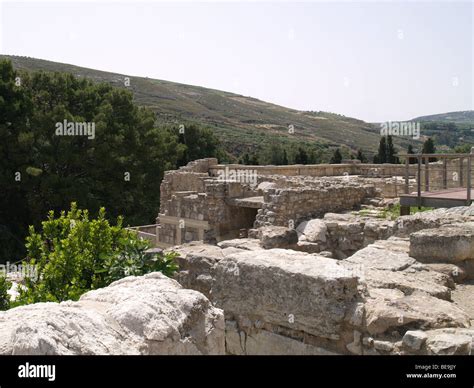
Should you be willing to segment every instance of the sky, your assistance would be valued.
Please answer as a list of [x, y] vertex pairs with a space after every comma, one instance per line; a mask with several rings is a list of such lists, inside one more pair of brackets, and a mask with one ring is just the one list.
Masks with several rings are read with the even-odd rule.
[[59, 2], [0, 0], [0, 53], [34, 57], [129, 75], [143, 76], [228, 91], [301, 110], [328, 111], [372, 122], [409, 120], [422, 115], [474, 109], [473, 2], [424, 1], [344, 2], [307, 1], [303, 2], [238, 1], [188, 2], [181, 1]]

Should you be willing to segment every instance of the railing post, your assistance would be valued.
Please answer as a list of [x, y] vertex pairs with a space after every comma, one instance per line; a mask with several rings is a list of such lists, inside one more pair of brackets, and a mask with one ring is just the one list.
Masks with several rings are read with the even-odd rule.
[[418, 207], [422, 206], [421, 205], [421, 168], [422, 156], [420, 155], [418, 155], [418, 167], [417, 172], [418, 176], [417, 183], [417, 195]]
[[468, 159], [467, 164], [467, 188], [467, 205], [469, 206], [471, 203], [471, 166], [472, 156], [470, 156], [466, 159]]
[[445, 156], [443, 159], [443, 189], [447, 189], [447, 159]]
[[429, 157], [426, 157], [425, 160], [425, 191], [428, 192], [429, 190]]
[[464, 184], [463, 173], [463, 162], [464, 158], [460, 157], [459, 162], [459, 175], [460, 187], [462, 188]]
[[405, 194], [408, 194], [409, 192], [409, 164], [410, 158], [408, 157], [406, 157], [405, 166]]

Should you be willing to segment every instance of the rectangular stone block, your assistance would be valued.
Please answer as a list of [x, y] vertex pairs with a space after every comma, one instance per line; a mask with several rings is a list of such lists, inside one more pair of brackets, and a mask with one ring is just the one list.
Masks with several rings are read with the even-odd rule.
[[342, 267], [337, 260], [290, 250], [271, 249], [254, 252], [248, 251], [231, 254], [217, 263], [215, 269], [211, 297], [214, 303], [225, 311], [226, 317], [233, 314], [246, 316], [299, 331], [303, 331], [322, 338], [338, 339], [342, 324], [347, 311], [357, 299], [358, 277], [352, 272]]

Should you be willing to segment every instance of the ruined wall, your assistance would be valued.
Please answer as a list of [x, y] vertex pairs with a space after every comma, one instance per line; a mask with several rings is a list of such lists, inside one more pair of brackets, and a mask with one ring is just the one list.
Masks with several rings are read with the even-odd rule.
[[[203, 239], [208, 242], [213, 242], [238, 237], [241, 229], [246, 229], [268, 225], [287, 226], [292, 222], [297, 225], [301, 221], [320, 216], [328, 212], [338, 212], [352, 209], [375, 197], [395, 198], [405, 192], [405, 178], [406, 166], [393, 164], [360, 164], [269, 166], [218, 165], [215, 157], [192, 162], [176, 171], [167, 171], [161, 185], [160, 214], [178, 218], [209, 222], [209, 227], [201, 238], [198, 230], [185, 224], [181, 225], [181, 241], [175, 225], [163, 224], [157, 217], [157, 223], [161, 224], [159, 231], [159, 241], [168, 244], [173, 244]], [[448, 175], [447, 184], [448, 188], [460, 186], [461, 181], [466, 182], [466, 177], [460, 174], [459, 160], [450, 160], [448, 164]], [[443, 182], [443, 163], [431, 163], [429, 177], [431, 189], [441, 189]], [[409, 192], [415, 192], [417, 188], [416, 183], [417, 165], [409, 165]], [[256, 205], [233, 201], [250, 197], [262, 197], [255, 201]], [[222, 179], [228, 172], [237, 172], [237, 181]], [[422, 191], [424, 189], [425, 165], [421, 168]], [[247, 178], [252, 178], [250, 184]]]
[[373, 185], [362, 185], [344, 182], [344, 184], [340, 183], [322, 185], [318, 187], [304, 188], [270, 189], [264, 193], [264, 201], [263, 208], [258, 213], [255, 225], [256, 227], [268, 225], [287, 226], [293, 227], [288, 223], [292, 222], [294, 226], [304, 220], [321, 216], [328, 212], [334, 212], [351, 209], [356, 206], [361, 204], [365, 199], [377, 196], [376, 190]]
[[[258, 175], [269, 175], [306, 176], [318, 177], [329, 176], [342, 176], [346, 174], [352, 175], [375, 176], [405, 176], [405, 165], [399, 164], [354, 164], [333, 164], [301, 165], [277, 166], [270, 165], [264, 166], [248, 166], [235, 164], [223, 165], [215, 165], [210, 167], [210, 176], [217, 176], [218, 171], [225, 169], [227, 167], [231, 169], [252, 170], [256, 170]], [[409, 170], [411, 175], [416, 175], [416, 165], [410, 165]]]
[[[463, 266], [458, 269], [459, 261], [473, 261], [472, 237], [474, 232], [474, 223], [459, 222], [474, 214], [472, 207], [444, 209], [399, 218], [396, 225], [380, 225], [379, 231], [388, 226], [393, 234], [401, 229], [410, 234], [410, 239], [394, 237], [376, 241], [343, 260], [335, 260], [321, 255], [298, 252], [291, 249], [264, 249], [262, 245], [248, 239], [224, 241], [217, 246], [194, 243], [178, 247], [180, 272], [175, 277], [185, 287], [195, 289], [208, 296], [215, 306], [224, 310], [227, 353], [236, 355], [329, 354], [386, 355], [438, 355], [471, 354], [474, 347], [474, 329], [471, 321], [474, 311], [469, 299], [459, 299], [460, 292], [455, 285], [462, 281]], [[354, 229], [364, 234], [370, 231], [350, 219], [339, 220], [333, 216], [325, 221], [328, 234], [338, 222], [345, 230]], [[441, 223], [449, 222], [442, 227], [427, 229], [411, 235], [411, 231]], [[458, 243], [460, 238], [470, 243], [469, 255]]]
[[[283, 175], [254, 175], [254, 185], [244, 182], [229, 182], [221, 180], [217, 171], [214, 178], [202, 171], [211, 166], [215, 159], [207, 159], [193, 162], [187, 166], [176, 171], [167, 172], [161, 186], [161, 199], [160, 214], [180, 219], [181, 237], [179, 243], [199, 240], [198, 230], [186, 224], [185, 219], [209, 222], [209, 228], [204, 235], [204, 241], [213, 242], [238, 237], [242, 230], [265, 225], [288, 225], [289, 220], [296, 222], [331, 211], [349, 210], [359, 205], [367, 198], [375, 197], [377, 193], [373, 184], [367, 184], [354, 176], [355, 181], [342, 179], [295, 176], [290, 179]], [[159, 241], [168, 244], [176, 244], [179, 239], [179, 234], [176, 230], [176, 226], [160, 222], [160, 216], [156, 222], [161, 224], [159, 231]], [[236, 203], [235, 199], [244, 199], [250, 197], [260, 198], [252, 204]], [[353, 164], [341, 166], [328, 166], [336, 170], [348, 166], [352, 168]]]

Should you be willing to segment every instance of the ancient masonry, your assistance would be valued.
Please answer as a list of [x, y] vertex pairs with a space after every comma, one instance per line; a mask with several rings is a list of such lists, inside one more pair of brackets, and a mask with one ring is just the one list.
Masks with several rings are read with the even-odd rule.
[[[414, 167], [409, 166], [411, 176], [407, 181], [403, 166], [355, 164], [309, 166], [218, 166], [216, 159], [204, 159], [167, 173], [161, 187], [159, 243], [178, 254], [179, 269], [173, 280], [159, 273], [121, 279], [107, 287], [86, 293], [76, 302], [40, 303], [0, 312], [0, 354], [161, 354], [306, 355], [474, 355], [474, 206], [443, 208], [390, 219], [383, 216], [387, 208], [395, 203], [400, 187], [408, 183], [410, 191], [416, 183]], [[443, 179], [433, 165], [426, 180]]]
[[[352, 209], [372, 200], [377, 201], [382, 195], [386, 197], [395, 197], [403, 180], [403, 166], [397, 165], [344, 164], [336, 165], [292, 166], [262, 166], [218, 165], [216, 159], [210, 158], [192, 162], [176, 171], [167, 171], [161, 186], [161, 196], [160, 213], [157, 218], [159, 247], [168, 247], [191, 241], [203, 241], [211, 243], [246, 235], [249, 229], [266, 225], [289, 226], [296, 225], [302, 221], [329, 213]], [[413, 167], [412, 174], [416, 174]]]

